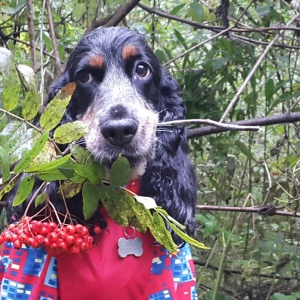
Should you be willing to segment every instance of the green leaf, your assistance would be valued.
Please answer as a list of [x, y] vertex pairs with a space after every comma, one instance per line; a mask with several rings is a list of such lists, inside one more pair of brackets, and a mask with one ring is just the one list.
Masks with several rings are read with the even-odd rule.
[[25, 123], [22, 123], [18, 121], [12, 121], [14, 122], [9, 122], [1, 132], [0, 135], [0, 142], [1, 146], [7, 150], [9, 154], [10, 153], [14, 151], [14, 149], [20, 145], [20, 140], [22, 143], [24, 136], [26, 136], [27, 127]]
[[2, 175], [2, 184], [8, 180], [9, 180], [10, 176], [10, 163], [9, 156], [7, 152], [4, 148], [0, 146], [0, 175]]
[[94, 214], [98, 208], [100, 196], [99, 188], [95, 185], [88, 182], [85, 182], [83, 186], [82, 192], [83, 200], [83, 212], [85, 220], [87, 220], [91, 218]]
[[8, 111], [15, 109], [19, 101], [19, 96], [20, 90], [19, 81], [16, 73], [14, 72], [10, 72], [9, 76], [5, 81], [5, 87], [2, 94], [2, 100], [4, 109]]
[[176, 234], [184, 240], [184, 241], [189, 243], [189, 244], [201, 249], [211, 249], [208, 247], [204, 244], [194, 239], [184, 232], [179, 229], [176, 225], [170, 222], [168, 224]]
[[24, 136], [20, 136], [21, 129], [19, 134], [19, 130], [17, 135], [21, 137], [17, 141], [16, 136], [10, 138], [15, 140], [15, 144], [12, 144], [12, 146], [10, 150], [10, 158], [11, 164], [21, 160], [28, 151], [30, 151], [35, 143], [41, 135], [41, 133], [35, 129], [31, 128], [27, 128], [25, 132]]
[[41, 193], [43, 194], [39, 194], [35, 200], [35, 208], [36, 208], [40, 205], [45, 203], [47, 198], [47, 197], [46, 193]]
[[39, 165], [29, 166], [26, 170], [27, 173], [32, 173], [37, 172], [48, 171], [56, 168], [60, 166], [68, 161], [71, 155], [72, 154], [69, 154], [63, 157], [60, 157], [52, 161]]
[[40, 118], [40, 124], [41, 128], [48, 131], [52, 129], [58, 125], [62, 118], [65, 112], [66, 108], [70, 101], [71, 97], [69, 97], [62, 100], [56, 98], [51, 101], [46, 107], [43, 113]]
[[1, 186], [0, 193], [0, 200], [1, 200], [3, 196], [12, 190], [19, 181], [20, 177], [23, 175], [19, 174], [15, 176], [10, 180], [11, 181], [3, 186]]
[[48, 171], [43, 171], [36, 173], [36, 176], [40, 179], [48, 182], [58, 180], [64, 180], [72, 178], [74, 176], [74, 172], [73, 170], [58, 168], [56, 169], [52, 169]]
[[243, 154], [249, 159], [256, 161], [256, 160], [252, 153], [249, 149], [243, 142], [239, 141], [235, 141], [235, 146], [240, 149]]
[[15, 167], [14, 170], [15, 173], [19, 173], [25, 170], [29, 165], [33, 159], [34, 158], [38, 155], [43, 148], [48, 138], [48, 132], [46, 132], [40, 136], [33, 147], [23, 158]]
[[185, 4], [182, 4], [175, 6], [170, 12], [171, 15], [178, 15], [179, 11], [187, 5]]
[[185, 40], [181, 34], [178, 30], [174, 29], [174, 32], [177, 39], [184, 48], [187, 49], [188, 47], [185, 41]]
[[198, 22], [202, 22], [203, 20], [204, 14], [203, 9], [201, 4], [194, 2], [195, 3], [191, 3], [190, 8], [187, 14], [187, 16], [192, 18], [192, 20]]
[[74, 159], [80, 164], [84, 164], [90, 156], [92, 154], [89, 151], [78, 145], [76, 145], [71, 148], [71, 154]]
[[270, 79], [266, 82], [265, 87], [265, 97], [267, 102], [270, 102], [271, 101], [274, 94], [274, 83], [273, 79]]
[[153, 214], [153, 225], [155, 226], [149, 228], [151, 232], [151, 233], [156, 240], [158, 242], [166, 248], [170, 253], [175, 254], [177, 253], [177, 247], [172, 238], [171, 234], [166, 228], [166, 227], [165, 223], [163, 219], [156, 210]]
[[3, 113], [0, 118], [0, 132], [2, 132], [2, 131], [6, 126], [8, 123], [8, 118], [7, 114]]
[[22, 104], [22, 113], [23, 117], [27, 120], [31, 120], [36, 116], [39, 111], [40, 106], [41, 102], [41, 98], [39, 93], [33, 88], [28, 91]]
[[77, 174], [88, 179], [91, 183], [96, 184], [100, 184], [105, 177], [105, 171], [103, 166], [93, 160], [94, 159], [90, 156], [84, 164], [76, 164], [75, 166], [75, 170], [76, 174]]
[[23, 203], [29, 196], [32, 190], [34, 184], [35, 178], [32, 176], [28, 176], [21, 180], [21, 181], [19, 184], [16, 194], [14, 198], [12, 206], [17, 206]]
[[88, 126], [82, 122], [80, 121], [75, 121], [73, 122], [64, 124], [60, 126], [55, 130], [54, 135], [54, 139], [56, 143], [63, 144], [70, 143], [77, 140], [85, 135], [88, 131]]
[[58, 193], [64, 198], [67, 199], [69, 199], [73, 197], [82, 191], [82, 183], [76, 183], [72, 181], [71, 182], [72, 178], [71, 180], [66, 180], [61, 183]]
[[125, 157], [119, 156], [118, 158], [113, 164], [110, 171], [110, 182], [113, 187], [117, 187], [125, 185], [130, 179], [130, 166], [128, 161]]

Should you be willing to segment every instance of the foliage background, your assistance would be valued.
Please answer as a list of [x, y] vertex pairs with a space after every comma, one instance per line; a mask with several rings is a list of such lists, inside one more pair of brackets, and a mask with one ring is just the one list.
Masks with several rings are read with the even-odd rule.
[[[299, 66], [300, 32], [299, 1], [268, 0], [264, 1], [224, 0], [183, 0], [159, 1], [43, 0], [0, 0], [0, 46], [12, 50], [14, 63], [31, 66], [36, 74], [35, 82], [44, 104], [49, 84], [63, 69], [68, 55], [84, 33], [98, 26], [116, 25], [127, 26], [144, 34], [157, 55], [181, 85], [183, 97], [186, 101], [189, 118], [208, 118], [219, 121], [224, 114], [226, 122], [248, 120], [257, 125], [263, 125], [274, 116], [280, 117], [258, 132], [226, 132], [202, 136], [200, 131], [190, 140], [191, 154], [198, 176], [198, 199], [199, 207], [197, 218], [199, 225], [196, 237], [211, 247], [210, 251], [193, 250], [198, 268], [198, 285], [199, 299], [273, 299], [287, 299], [292, 300], [300, 298], [299, 217], [299, 158], [300, 148], [298, 119], [300, 88]], [[0, 85], [0, 103], [5, 80], [10, 80], [13, 86], [19, 85], [19, 95], [26, 95], [26, 84], [19, 72], [20, 78], [7, 78], [1, 68]], [[233, 99], [237, 100], [225, 116], [224, 113]], [[297, 117], [292, 124], [287, 117], [292, 114]], [[1, 51], [0, 64], [7, 59]], [[232, 207], [240, 209], [234, 212]]]

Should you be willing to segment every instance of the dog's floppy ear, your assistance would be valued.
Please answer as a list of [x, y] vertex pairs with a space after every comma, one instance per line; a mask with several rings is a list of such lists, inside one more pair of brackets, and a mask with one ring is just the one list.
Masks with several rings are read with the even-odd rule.
[[50, 85], [49, 92], [48, 101], [51, 101], [62, 88], [63, 86], [67, 85], [70, 81], [69, 77], [69, 73], [67, 69], [65, 71], [60, 78]]
[[[156, 147], [155, 159], [148, 162], [146, 171], [141, 180], [141, 189], [142, 195], [153, 197], [157, 202], [158, 205], [164, 207], [172, 217], [186, 226], [187, 233], [193, 234], [196, 225], [195, 220], [196, 188], [196, 181], [194, 171], [188, 157], [188, 143], [186, 133], [186, 128], [183, 126], [167, 126], [165, 127], [159, 127], [156, 134], [158, 140]], [[179, 95], [179, 86], [175, 79], [172, 78], [168, 72], [162, 70], [162, 76], [160, 84], [160, 97], [158, 100], [159, 122], [175, 120], [181, 120], [185, 118], [186, 109], [182, 99]], [[175, 241], [179, 243], [180, 239], [174, 235]]]
[[[180, 88], [177, 82], [167, 71], [163, 70], [163, 76], [161, 80], [160, 87], [160, 95], [158, 111], [160, 112], [159, 117], [159, 121], [162, 122], [176, 120], [181, 120], [185, 118], [186, 108], [181, 97], [179, 95]], [[159, 139], [164, 141], [164, 147], [167, 147], [170, 153], [176, 152], [178, 147], [182, 140], [183, 135], [185, 135], [185, 131], [183, 126], [177, 126], [173, 127], [163, 128], [159, 133]]]

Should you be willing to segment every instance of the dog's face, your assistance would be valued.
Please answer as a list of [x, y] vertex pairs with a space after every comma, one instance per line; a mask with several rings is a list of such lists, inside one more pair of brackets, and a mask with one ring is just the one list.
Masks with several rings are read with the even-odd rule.
[[129, 161], [132, 168], [137, 169], [140, 176], [145, 162], [153, 157], [155, 149], [156, 133], [156, 127], [158, 120], [157, 104], [160, 91], [159, 87], [162, 74], [162, 69], [157, 59], [147, 44], [143, 36], [124, 28], [103, 28], [95, 30], [83, 38], [70, 56], [63, 76], [53, 85], [50, 94], [55, 94], [59, 88], [69, 82], [76, 82], [76, 87], [68, 111], [68, 118], [72, 120], [80, 119], [88, 125], [90, 129], [85, 137], [86, 145], [96, 160], [109, 167], [119, 154], [125, 156]]

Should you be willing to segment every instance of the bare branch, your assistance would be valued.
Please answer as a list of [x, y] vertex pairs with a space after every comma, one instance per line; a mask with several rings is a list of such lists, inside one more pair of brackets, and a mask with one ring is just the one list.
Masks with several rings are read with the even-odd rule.
[[111, 26], [115, 26], [119, 24], [128, 14], [131, 10], [137, 6], [140, 1], [141, 0], [130, 0], [128, 3], [120, 7], [116, 13], [114, 15], [105, 25], [107, 27]]
[[55, 59], [55, 67], [56, 75], [59, 76], [62, 74], [63, 70], [60, 58], [58, 49], [58, 45], [54, 28], [54, 24], [53, 19], [51, 6], [49, 0], [47, 0], [46, 3], [47, 12], [48, 16], [49, 23], [50, 35], [52, 42]]
[[196, 208], [202, 211], [225, 211], [236, 212], [255, 213], [269, 216], [280, 215], [290, 217], [295, 217], [300, 218], [300, 213], [278, 210], [273, 206], [270, 205], [262, 207], [229, 207], [219, 206], [201, 205], [197, 205]]
[[189, 119], [185, 120], [178, 120], [163, 122], [159, 123], [158, 126], [176, 126], [185, 125], [183, 126], [194, 124], [208, 124], [216, 127], [225, 129], [231, 131], [258, 131], [260, 127], [256, 126], [247, 126], [232, 124], [226, 124], [208, 119]]
[[113, 13], [106, 17], [98, 20], [94, 20], [91, 24], [87, 29], [85, 33], [86, 34], [99, 27], [103, 26], [107, 27], [114, 26], [118, 25], [130, 12], [133, 9], [137, 6], [140, 1], [141, 0], [130, 0], [129, 2], [124, 5], [117, 8]]
[[[267, 117], [252, 119], [238, 121], [227, 123], [224, 124], [228, 124], [243, 125], [250, 126], [265, 126], [279, 124], [288, 123], [292, 123], [300, 121], [300, 112], [295, 112], [293, 113], [289, 113], [268, 117]], [[188, 132], [188, 138], [193, 138], [207, 135], [219, 133], [228, 131], [227, 129], [223, 128], [218, 128], [214, 126], [207, 126], [200, 128], [190, 129]]]

